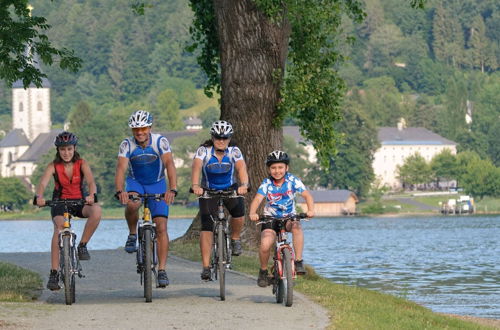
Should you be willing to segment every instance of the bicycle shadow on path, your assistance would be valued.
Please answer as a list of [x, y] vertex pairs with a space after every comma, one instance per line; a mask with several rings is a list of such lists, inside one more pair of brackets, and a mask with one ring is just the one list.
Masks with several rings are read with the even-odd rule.
[[[85, 329], [134, 329], [141, 328], [156, 329], [160, 328], [199, 329], [253, 329], [264, 326], [276, 329], [303, 329], [308, 328], [321, 329], [326, 327], [329, 322], [327, 312], [298, 293], [294, 294], [294, 304], [290, 308], [276, 303], [270, 288], [259, 288], [256, 284], [256, 279], [250, 276], [231, 271], [227, 273], [226, 286], [226, 301], [219, 301], [219, 282], [205, 282], [200, 280], [201, 264], [170, 256], [167, 267], [170, 284], [166, 289], [153, 288], [153, 303], [144, 303], [143, 290], [135, 266], [135, 254], [128, 254], [120, 249], [115, 250], [90, 250], [91, 261], [81, 261], [85, 278], [77, 278], [76, 287], [76, 303], [70, 306], [65, 306], [63, 289], [56, 292], [44, 290], [37, 303], [0, 303], [0, 323], [3, 329], [22, 327], [28, 329], [60, 329], [66, 327]], [[44, 287], [49, 275], [50, 253], [0, 253], [0, 260], [16, 264], [42, 274]]]

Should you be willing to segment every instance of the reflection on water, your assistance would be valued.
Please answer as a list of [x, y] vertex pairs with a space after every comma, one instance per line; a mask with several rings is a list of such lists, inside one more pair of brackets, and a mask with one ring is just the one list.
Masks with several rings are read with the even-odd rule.
[[389, 293], [409, 299], [426, 306], [437, 312], [461, 314], [500, 319], [500, 249], [499, 245], [500, 229], [500, 217], [443, 217], [421, 218], [345, 218], [317, 219], [304, 223], [306, 245], [304, 255], [306, 262], [314, 266], [318, 273], [338, 283], [356, 285]]

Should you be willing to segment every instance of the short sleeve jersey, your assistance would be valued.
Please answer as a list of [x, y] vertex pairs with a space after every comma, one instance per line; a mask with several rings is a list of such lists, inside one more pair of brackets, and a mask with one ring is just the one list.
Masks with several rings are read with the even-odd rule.
[[271, 177], [264, 179], [257, 192], [265, 197], [266, 201], [266, 204], [264, 208], [264, 215], [278, 217], [285, 217], [296, 213], [294, 197], [296, 193], [301, 193], [307, 189], [300, 179], [289, 173], [286, 173], [285, 180], [281, 186], [277, 186]]
[[221, 161], [219, 161], [215, 154], [215, 150], [212, 145], [208, 147], [200, 146], [196, 153], [195, 158], [201, 159], [203, 163], [202, 168], [202, 177], [201, 186], [210, 189], [226, 189], [232, 186], [236, 182], [235, 175], [235, 166], [236, 162], [243, 159], [241, 151], [237, 146], [231, 146], [227, 148]]
[[153, 184], [165, 179], [165, 168], [161, 158], [162, 155], [171, 151], [170, 144], [166, 137], [159, 134], [151, 133], [149, 141], [149, 145], [143, 148], [137, 144], [134, 137], [125, 138], [120, 145], [118, 156], [128, 158], [129, 160], [129, 167], [128, 176], [136, 180], [141, 184]]

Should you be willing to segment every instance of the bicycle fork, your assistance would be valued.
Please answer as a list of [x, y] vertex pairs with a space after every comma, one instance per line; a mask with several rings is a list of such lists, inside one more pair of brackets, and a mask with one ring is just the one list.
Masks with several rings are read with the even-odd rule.
[[[82, 272], [82, 268], [79, 260], [77, 256], [77, 251], [76, 246], [77, 236], [75, 232], [69, 227], [69, 221], [65, 221], [64, 228], [59, 234], [59, 238], [60, 258], [60, 269], [64, 269], [64, 258], [62, 254], [63, 245], [64, 237], [69, 236], [70, 238], [70, 247], [71, 269], [71, 274], [77, 274], [79, 278], [85, 277]], [[62, 281], [64, 275], [62, 272]]]
[[153, 244], [152, 251], [152, 258], [153, 256], [152, 265], [152, 270], [157, 281], [157, 276], [156, 265], [158, 264], [157, 247], [156, 233], [155, 228], [155, 224], [150, 221], [145, 221], [140, 224], [138, 228], [138, 236], [140, 241], [138, 245], [138, 250], [136, 254], [137, 260], [137, 273], [141, 274], [141, 286], [143, 283], [143, 275], [145, 260], [144, 261], [145, 255], [145, 248], [144, 243], [145, 239], [142, 235], [146, 235], [144, 229], [146, 227], [150, 228], [149, 232], [151, 236], [151, 240]]

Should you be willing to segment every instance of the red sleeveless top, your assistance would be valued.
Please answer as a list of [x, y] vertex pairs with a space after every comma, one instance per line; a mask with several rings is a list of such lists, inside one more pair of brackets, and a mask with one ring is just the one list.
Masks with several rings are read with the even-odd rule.
[[83, 198], [83, 174], [81, 171], [81, 165], [83, 161], [81, 158], [73, 163], [73, 171], [71, 179], [66, 175], [64, 167], [64, 163], [54, 163], [55, 171], [54, 175], [55, 185], [53, 196], [53, 198], [68, 199], [79, 199]]

